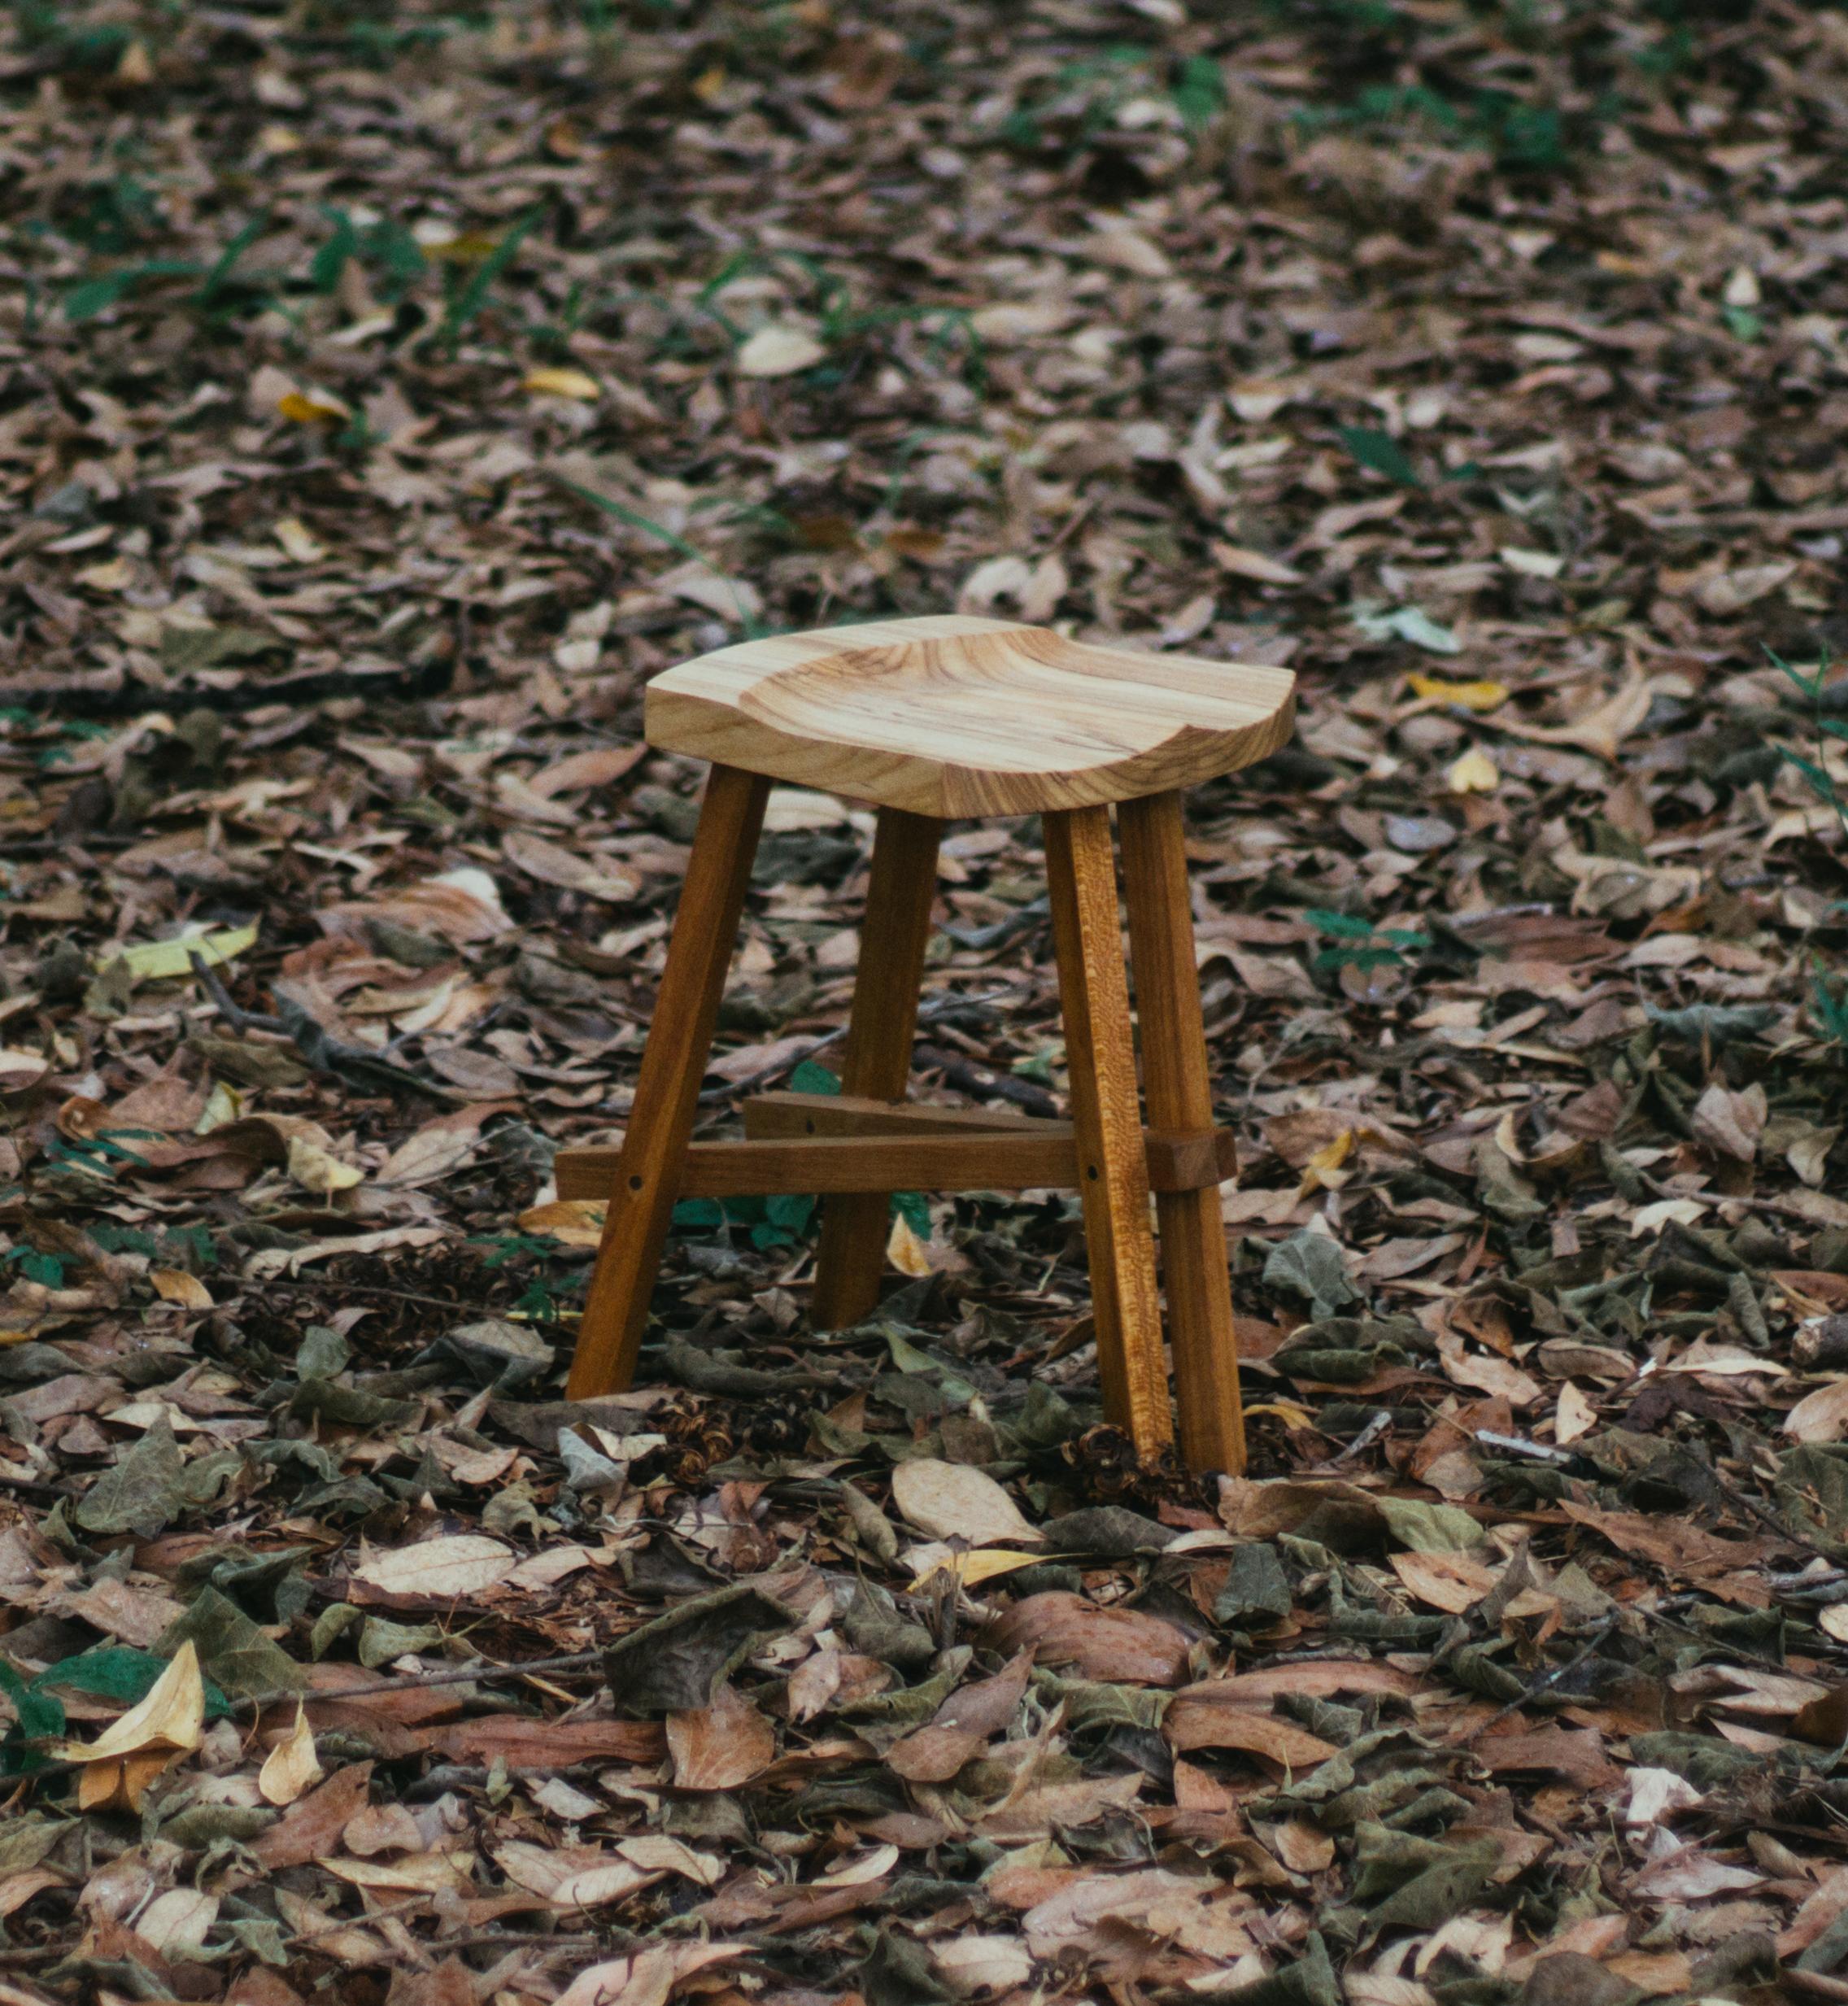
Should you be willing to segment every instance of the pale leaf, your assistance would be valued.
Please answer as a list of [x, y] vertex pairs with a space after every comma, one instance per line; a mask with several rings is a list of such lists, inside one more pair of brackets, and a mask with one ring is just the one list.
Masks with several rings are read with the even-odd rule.
[[390, 1594], [412, 1594], [431, 1598], [462, 1597], [476, 1594], [502, 1581], [518, 1564], [517, 1556], [499, 1542], [478, 1534], [447, 1535], [399, 1549], [370, 1554], [352, 1572], [352, 1578]]
[[257, 1777], [259, 1791], [267, 1802], [279, 1808], [290, 1804], [322, 1779], [324, 1773], [319, 1760], [314, 1735], [307, 1720], [303, 1707], [299, 1701], [295, 1721], [290, 1733], [269, 1752]]
[[1005, 1542], [1040, 1542], [1044, 1535], [1026, 1520], [1001, 1485], [978, 1468], [923, 1457], [900, 1463], [894, 1471], [891, 1487], [894, 1503], [908, 1522], [939, 1539], [957, 1538], [978, 1547]]

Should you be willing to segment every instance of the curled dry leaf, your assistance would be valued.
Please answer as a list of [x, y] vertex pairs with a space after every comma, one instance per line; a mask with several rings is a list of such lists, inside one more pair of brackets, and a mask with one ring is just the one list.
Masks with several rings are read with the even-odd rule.
[[1789, 1409], [1783, 1419], [1784, 1432], [1798, 1442], [1833, 1442], [1848, 1437], [1848, 1376], [1841, 1377], [1810, 1392]]
[[290, 1805], [323, 1779], [324, 1772], [320, 1763], [314, 1734], [307, 1720], [305, 1708], [299, 1703], [294, 1724], [288, 1736], [272, 1750], [259, 1773], [258, 1786], [266, 1802], [280, 1808]]
[[69, 1744], [59, 1751], [65, 1759], [80, 1763], [79, 1803], [83, 1810], [117, 1809], [137, 1812], [146, 1786], [173, 1763], [198, 1747], [204, 1719], [205, 1693], [197, 1651], [191, 1640], [186, 1640], [141, 1702], [119, 1718], [91, 1745]]

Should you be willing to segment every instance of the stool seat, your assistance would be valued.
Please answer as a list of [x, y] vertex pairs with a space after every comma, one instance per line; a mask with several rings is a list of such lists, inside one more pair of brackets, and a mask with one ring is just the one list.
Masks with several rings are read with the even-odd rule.
[[656, 748], [939, 820], [1030, 813], [1098, 805], [1186, 787], [1247, 765], [1279, 748], [1292, 733], [1293, 677], [1284, 669], [1084, 645], [1042, 627], [983, 617], [944, 616], [862, 624], [752, 640], [713, 652], [660, 674], [646, 692], [646, 737]]

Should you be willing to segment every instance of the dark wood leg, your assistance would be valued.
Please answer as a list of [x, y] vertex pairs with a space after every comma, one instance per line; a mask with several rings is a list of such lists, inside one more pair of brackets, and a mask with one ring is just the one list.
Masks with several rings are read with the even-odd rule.
[[[843, 1067], [843, 1092], [883, 1100], [902, 1100], [908, 1090], [919, 992], [935, 889], [939, 822], [887, 806], [879, 811], [861, 934], [861, 944]], [[888, 1233], [890, 1193], [838, 1195], [825, 1205], [810, 1314], [815, 1329], [835, 1329], [859, 1322], [876, 1308]]]
[[1048, 877], [1066, 1041], [1066, 1053], [1100, 1367], [1107, 1416], [1130, 1435], [1139, 1454], [1147, 1457], [1173, 1440], [1149, 1212], [1149, 1184], [1143, 1141], [1108, 809], [1095, 806], [1044, 815]]
[[767, 778], [716, 765], [710, 774], [682, 891], [568, 1383], [569, 1397], [578, 1399], [625, 1389], [630, 1385], [696, 1109], [769, 788]]
[[[1170, 792], [1119, 804], [1118, 829], [1132, 952], [1148, 1124], [1152, 1131], [1200, 1132], [1213, 1126], [1211, 1089], [1195, 957], [1180, 796]], [[1245, 1462], [1244, 1431], [1225, 1236], [1215, 1187], [1157, 1194], [1162, 1267], [1171, 1340], [1181, 1451], [1190, 1470], [1242, 1472]]]

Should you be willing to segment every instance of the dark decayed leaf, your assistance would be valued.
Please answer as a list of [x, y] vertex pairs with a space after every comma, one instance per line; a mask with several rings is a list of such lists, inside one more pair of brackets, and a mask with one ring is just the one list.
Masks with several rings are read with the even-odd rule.
[[604, 1675], [620, 1713], [630, 1715], [686, 1711], [709, 1706], [723, 1682], [759, 1645], [784, 1632], [797, 1620], [795, 1613], [758, 1589], [739, 1585], [698, 1596], [628, 1633], [604, 1650]]
[[85, 1531], [101, 1534], [133, 1532], [146, 1537], [160, 1531], [180, 1515], [186, 1502], [184, 1462], [171, 1424], [163, 1415], [122, 1456], [120, 1461], [101, 1475], [72, 1508], [72, 1518]]
[[251, 1618], [216, 1590], [208, 1586], [200, 1590], [185, 1615], [171, 1625], [157, 1641], [156, 1651], [168, 1655], [189, 1640], [195, 1646], [202, 1668], [228, 1693], [246, 1696], [302, 1690], [307, 1683], [304, 1672]]

